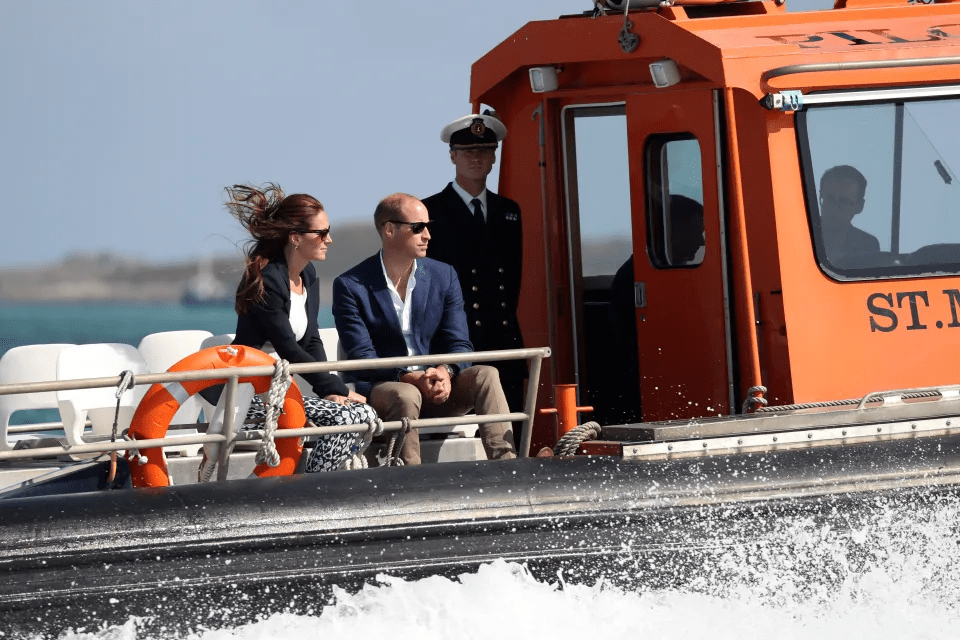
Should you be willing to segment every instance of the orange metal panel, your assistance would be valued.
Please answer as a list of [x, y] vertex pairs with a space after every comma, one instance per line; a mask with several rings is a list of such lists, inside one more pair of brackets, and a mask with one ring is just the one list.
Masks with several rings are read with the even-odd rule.
[[[641, 44], [634, 53], [624, 53], [616, 42], [624, 17], [575, 17], [528, 24], [472, 66], [471, 101], [495, 106], [511, 132], [502, 149], [500, 191], [521, 202], [526, 240], [521, 318], [527, 345], [549, 344], [555, 353], [541, 379], [540, 407], [553, 405], [552, 385], [573, 382], [572, 329], [560, 143], [559, 108], [564, 102], [608, 102], [627, 98], [635, 246], [645, 246], [642, 141], [651, 131], [695, 131], [701, 140], [705, 176], [715, 176], [711, 90], [730, 87], [720, 120], [735, 131], [740, 153], [731, 158], [731, 138], [721, 140], [728, 207], [742, 206], [745, 227], [729, 222], [730, 282], [749, 283], [735, 293], [737, 383], [742, 391], [757, 378], [748, 362], [757, 354], [760, 381], [770, 386], [769, 398], [781, 402], [836, 399], [860, 395], [874, 389], [944, 383], [956, 380], [950, 357], [960, 346], [960, 277], [839, 283], [824, 275], [815, 262], [804, 203], [793, 115], [767, 112], [756, 104], [767, 91], [960, 82], [960, 65], [891, 69], [813, 71], [764, 80], [769, 71], [792, 65], [960, 56], [960, 4], [880, 6], [884, 1], [858, 0], [856, 9], [848, 0], [846, 9], [788, 14], [769, 3], [743, 3], [713, 7], [686, 7], [629, 14]], [[649, 309], [641, 313], [645, 418], [668, 418], [737, 410], [728, 406], [719, 248], [710, 241], [719, 231], [719, 219], [708, 214], [708, 258], [702, 268], [658, 274], [648, 263], [637, 267], [636, 280], [648, 282]], [[680, 65], [681, 84], [668, 90], [654, 90], [647, 71], [649, 61], [670, 57]], [[527, 68], [544, 64], [560, 68], [558, 91], [535, 96], [528, 85]], [[554, 424], [538, 419], [533, 447], [552, 444]], [[541, 175], [538, 119], [533, 111], [542, 104], [546, 137]], [[719, 206], [717, 184], [703, 185], [711, 212]], [[731, 175], [731, 160], [739, 161], [739, 176]], [[742, 195], [731, 196], [734, 179]], [[723, 120], [733, 104], [731, 121]], [[683, 402], [701, 403], [694, 410]]]
[[[713, 94], [709, 91], [672, 91], [629, 96], [627, 104], [627, 119], [630, 148], [631, 199], [634, 223], [634, 258], [635, 280], [646, 285], [646, 307], [637, 310], [637, 319], [643, 413], [645, 421], [683, 418], [722, 414], [729, 411], [725, 318], [719, 207], [715, 149], [716, 145]], [[702, 166], [706, 249], [702, 264], [694, 268], [657, 269], [642, 249], [647, 246], [646, 179], [645, 142], [654, 133], [692, 133], [699, 142]]]

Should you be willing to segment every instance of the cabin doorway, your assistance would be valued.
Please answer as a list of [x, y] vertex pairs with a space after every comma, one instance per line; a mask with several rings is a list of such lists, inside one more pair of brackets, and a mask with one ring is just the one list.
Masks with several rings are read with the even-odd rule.
[[718, 140], [719, 108], [715, 91], [699, 90], [630, 95], [626, 103], [634, 250], [633, 279], [641, 394], [644, 420], [651, 421], [692, 418], [729, 413], [733, 402], [729, 302], [726, 290], [726, 260]]
[[[565, 188], [568, 236], [568, 284], [571, 295], [575, 365], [575, 381], [578, 385], [579, 404], [593, 406], [595, 410], [583, 418], [606, 424], [626, 424], [641, 421], [636, 331], [633, 322], [632, 286], [633, 276], [629, 263], [633, 250], [633, 233], [626, 106], [623, 102], [608, 104], [568, 105], [562, 109]], [[621, 285], [619, 297], [615, 283]]]

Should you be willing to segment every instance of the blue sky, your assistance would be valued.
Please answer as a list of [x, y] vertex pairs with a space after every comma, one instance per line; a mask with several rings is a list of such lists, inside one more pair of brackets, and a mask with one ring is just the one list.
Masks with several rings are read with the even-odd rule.
[[[205, 252], [230, 253], [243, 234], [221, 206], [223, 187], [234, 183], [276, 181], [288, 192], [310, 192], [324, 203], [333, 224], [369, 218], [378, 199], [399, 190], [426, 197], [452, 178], [452, 167], [438, 133], [444, 124], [468, 112], [470, 64], [527, 22], [590, 10], [591, 0], [514, 1], [294, 0], [173, 0], [123, 1], [0, 0], [0, 179], [3, 185], [0, 267], [50, 262], [77, 251], [109, 251], [153, 261], [193, 258]], [[830, 2], [803, 0], [805, 7], [826, 8]]]

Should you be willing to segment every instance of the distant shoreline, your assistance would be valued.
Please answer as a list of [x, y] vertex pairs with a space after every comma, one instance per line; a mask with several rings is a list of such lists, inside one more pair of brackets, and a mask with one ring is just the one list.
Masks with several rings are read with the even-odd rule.
[[[0, 269], [0, 302], [61, 303], [179, 303], [190, 280], [203, 270], [209, 273], [230, 292], [234, 290], [243, 273], [245, 259], [239, 252], [166, 262], [151, 262], [109, 252], [85, 252], [71, 254], [56, 262], [36, 265], [19, 265]], [[369, 224], [354, 224], [335, 228], [334, 239], [326, 260], [314, 263], [321, 281], [321, 305], [329, 305], [332, 279], [379, 249], [379, 237]]]
[[[106, 253], [91, 254], [73, 254], [56, 263], [27, 267], [0, 269], [0, 301], [15, 302], [142, 302], [175, 303], [181, 299], [187, 282], [198, 273], [198, 261], [190, 261], [155, 264]], [[208, 259], [218, 280], [236, 283], [242, 272], [242, 261], [235, 256], [221, 256]]]

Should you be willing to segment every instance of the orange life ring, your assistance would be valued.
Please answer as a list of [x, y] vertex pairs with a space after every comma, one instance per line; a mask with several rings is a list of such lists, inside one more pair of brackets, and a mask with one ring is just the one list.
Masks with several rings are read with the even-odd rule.
[[[149, 389], [138, 406], [128, 432], [132, 439], [151, 439], [164, 437], [175, 413], [187, 398], [208, 387], [226, 382], [226, 378], [156, 384]], [[208, 348], [188, 356], [169, 368], [171, 372], [253, 366], [274, 366], [274, 357], [250, 347], [230, 345]], [[144, 464], [131, 460], [130, 468], [133, 486], [138, 487], [155, 487], [170, 486], [166, 462], [161, 448], [143, 448], [139, 453], [148, 459]], [[255, 472], [258, 477], [292, 475], [302, 452], [300, 438], [282, 438], [276, 440], [276, 448], [280, 458], [280, 466], [257, 465]], [[278, 429], [302, 428], [307, 423], [302, 396], [296, 384], [292, 382], [284, 398], [283, 411], [278, 419]], [[241, 377], [239, 383], [251, 383], [258, 394], [269, 390], [271, 380], [269, 376]]]

